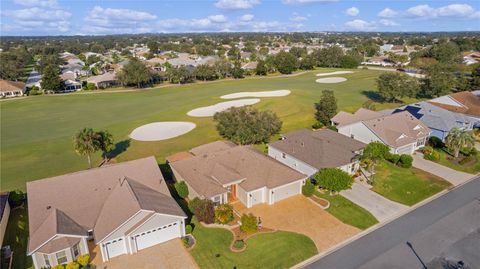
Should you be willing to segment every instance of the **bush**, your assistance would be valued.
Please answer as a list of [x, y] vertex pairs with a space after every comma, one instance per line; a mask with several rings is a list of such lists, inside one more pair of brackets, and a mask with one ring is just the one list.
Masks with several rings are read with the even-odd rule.
[[186, 183], [184, 181], [180, 181], [175, 183], [174, 186], [179, 196], [184, 199], [184, 198], [188, 197], [189, 193], [188, 187]]
[[400, 155], [399, 166], [406, 168], [410, 168], [412, 166], [413, 158], [412, 156], [405, 154]]
[[473, 147], [469, 148], [462, 148], [460, 151], [460, 153], [466, 156], [473, 156], [477, 155], [477, 150]]
[[333, 125], [329, 125], [327, 128], [333, 131], [338, 132], [338, 131], [337, 127]]
[[433, 151], [429, 154], [425, 154], [424, 152], [424, 159], [432, 161], [438, 161], [440, 158], [440, 153], [437, 151]]
[[324, 168], [317, 172], [314, 176], [316, 183], [321, 187], [330, 191], [340, 192], [339, 191], [351, 188], [353, 181], [352, 177], [347, 173], [337, 168]]
[[63, 264], [61, 265], [57, 265], [50, 268], [52, 269], [64, 269], [65, 267]]
[[11, 191], [9, 195], [9, 204], [12, 206], [10, 207], [15, 207], [21, 205], [24, 199], [25, 199], [25, 195], [23, 191], [16, 189], [18, 190]]
[[426, 147], [422, 147], [420, 150], [424, 155], [428, 155], [432, 154], [433, 151], [434, 153], [434, 149], [430, 146], [424, 146]]
[[302, 194], [307, 197], [308, 197], [312, 196], [315, 190], [315, 186], [311, 181], [310, 179], [307, 179], [305, 184], [303, 185], [302, 190]]
[[87, 264], [88, 266], [90, 259], [90, 257], [87, 253], [86, 255], [82, 255], [77, 258], [77, 262], [83, 267], [87, 267]]
[[185, 226], [185, 232], [186, 234], [190, 234], [192, 233], [193, 229], [192, 225], [188, 224]]
[[371, 142], [365, 147], [362, 158], [365, 159], [369, 159], [373, 161], [378, 161], [386, 159], [386, 158], [390, 152], [390, 151], [389, 147], [384, 144], [380, 142]]
[[471, 155], [469, 156], [468, 156], [459, 161], [460, 166], [461, 165], [464, 165], [474, 160], [475, 156]]
[[440, 149], [445, 147], [445, 145], [441, 139], [437, 137], [433, 136], [429, 138], [429, 143], [428, 143], [431, 147], [436, 148], [440, 148]]
[[34, 86], [28, 91], [28, 96], [39, 95], [43, 94], [42, 93], [42, 91], [38, 88], [40, 87]]
[[189, 205], [189, 207], [199, 221], [209, 224], [213, 223], [214, 221], [215, 214], [214, 213], [214, 206], [212, 201], [207, 199], [200, 199], [196, 198], [192, 200], [191, 205]]
[[224, 204], [217, 206], [214, 213], [215, 215], [215, 223], [224, 224], [226, 224], [230, 222], [234, 219], [233, 210], [232, 206], [228, 204]]
[[398, 163], [400, 159], [400, 155], [398, 154], [389, 154], [391, 153], [387, 154], [386, 159], [390, 162], [394, 164], [397, 164]]
[[78, 263], [74, 261], [73, 261], [69, 263], [68, 263], [65, 268], [68, 269], [79, 269], [80, 267], [79, 263]]
[[243, 249], [245, 245], [244, 241], [242, 240], [235, 240], [233, 244], [233, 248], [239, 250], [239, 249]]
[[315, 122], [312, 126], [313, 129], [319, 129], [325, 126], [324, 125], [324, 124], [320, 122], [316, 121], [318, 122]]
[[188, 238], [183, 238], [181, 239], [184, 246], [184, 247], [189, 248], [189, 242]]
[[241, 223], [240, 230], [248, 234], [252, 234], [256, 232], [257, 232], [258, 227], [257, 224], [257, 217], [250, 213], [251, 214], [243, 214], [241, 218]]

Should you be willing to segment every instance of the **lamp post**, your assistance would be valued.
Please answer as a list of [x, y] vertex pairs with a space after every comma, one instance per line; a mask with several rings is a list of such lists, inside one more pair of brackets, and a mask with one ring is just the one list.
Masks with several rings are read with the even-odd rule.
[[413, 247], [413, 245], [409, 242], [407, 240], [406, 244], [412, 251], [415, 255], [422, 265], [424, 269], [428, 269], [424, 262], [422, 260], [417, 253]]

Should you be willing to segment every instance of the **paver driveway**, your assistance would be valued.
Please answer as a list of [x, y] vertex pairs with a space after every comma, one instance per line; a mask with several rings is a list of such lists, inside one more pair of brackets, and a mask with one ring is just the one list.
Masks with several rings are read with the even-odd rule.
[[196, 269], [198, 267], [191, 256], [185, 248], [184, 248], [180, 239], [175, 239], [148, 248], [131, 255], [129, 254], [123, 255], [113, 258], [108, 262], [103, 263], [102, 260], [100, 251], [97, 245], [91, 254], [94, 269], [131, 269], [135, 268], [150, 269], [177, 268]]
[[413, 166], [417, 168], [425, 171], [442, 178], [448, 181], [456, 186], [474, 177], [475, 175], [455, 170], [450, 168], [425, 159], [423, 158], [423, 154], [417, 152], [417, 153], [413, 155]]
[[360, 230], [352, 226], [345, 224], [303, 196], [298, 195], [293, 197], [283, 200], [273, 205], [261, 204], [248, 209], [240, 203], [235, 203], [234, 208], [240, 213], [252, 213], [256, 216], [261, 218], [263, 226], [269, 228], [300, 233], [310, 237], [315, 243], [319, 251], [324, 251], [333, 246], [360, 232]]
[[398, 214], [408, 208], [407, 206], [398, 203], [390, 200], [370, 190], [366, 187], [358, 183], [353, 183], [352, 188], [348, 190], [341, 191], [340, 194], [341, 195], [362, 207], [367, 210], [372, 214], [381, 222], [386, 220], [393, 216]]

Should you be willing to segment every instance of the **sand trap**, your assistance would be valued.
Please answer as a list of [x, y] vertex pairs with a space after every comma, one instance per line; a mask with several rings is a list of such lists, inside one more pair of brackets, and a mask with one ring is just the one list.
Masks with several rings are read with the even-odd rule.
[[240, 92], [221, 96], [220, 98], [225, 99], [243, 98], [246, 97], [275, 97], [286, 96], [290, 94], [290, 90], [276, 90], [274, 91], [270, 91], [250, 92]]
[[315, 75], [317, 76], [326, 76], [333, 75], [348, 74], [355, 73], [352, 71], [337, 71], [333, 72], [325, 73], [319, 73]]
[[328, 77], [330, 78], [325, 78], [317, 79], [316, 82], [319, 83], [338, 83], [346, 81], [348, 79], [341, 77]]
[[248, 105], [252, 105], [259, 102], [261, 100], [257, 98], [252, 98], [254, 99], [243, 99], [232, 101], [223, 102], [215, 104], [215, 105], [197, 108], [192, 110], [187, 113], [188, 116], [197, 117], [208, 117], [213, 116], [216, 112], [220, 112], [228, 109], [232, 107], [240, 107]]
[[139, 127], [132, 131], [130, 135], [131, 138], [140, 141], [157, 141], [164, 140], [176, 137], [184, 134], [189, 132], [197, 126], [193, 123], [189, 122], [175, 122], [156, 122], [144, 125]]

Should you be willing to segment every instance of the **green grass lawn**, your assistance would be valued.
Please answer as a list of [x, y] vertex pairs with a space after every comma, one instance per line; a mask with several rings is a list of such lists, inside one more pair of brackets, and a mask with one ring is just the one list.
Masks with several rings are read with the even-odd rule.
[[475, 174], [480, 172], [480, 153], [477, 153], [476, 160], [473, 164], [459, 164], [455, 162], [453, 162], [446, 158], [451, 158], [451, 156], [443, 150], [435, 149], [439, 154], [440, 158], [437, 162], [437, 163], [455, 170], [473, 174]]
[[[131, 141], [128, 148], [116, 158], [119, 162], [154, 155], [161, 164], [168, 155], [219, 139], [212, 118], [193, 118], [186, 115], [189, 110], [202, 106], [211, 105], [225, 100], [220, 99], [221, 95], [242, 91], [255, 91], [288, 89], [293, 92], [287, 97], [263, 98], [255, 107], [264, 110], [269, 109], [277, 113], [283, 122], [282, 132], [311, 126], [314, 121], [314, 110], [313, 105], [319, 98], [323, 89], [332, 89], [338, 101], [339, 110], [356, 111], [368, 98], [364, 92], [375, 91], [375, 78], [382, 72], [357, 69], [354, 74], [341, 75], [349, 79], [345, 82], [336, 84], [319, 84], [315, 82], [317, 70], [296, 76], [285, 78], [248, 78], [240, 80], [227, 80], [208, 83], [198, 83], [125, 92], [117, 90], [112, 93], [86, 94], [74, 94], [50, 96], [38, 96], [0, 102], [1, 156], [1, 190], [25, 189], [25, 183], [29, 181], [86, 169], [87, 165], [86, 158], [75, 154], [72, 143], [74, 134], [84, 127], [109, 130], [117, 141], [124, 141], [123, 145], [127, 145], [128, 135], [135, 128], [145, 124], [157, 121], [190, 121], [196, 123], [197, 127], [189, 133], [176, 138], [157, 142], [147, 142]], [[377, 104], [378, 109], [398, 106], [398, 104]], [[100, 163], [100, 153], [92, 158], [95, 163]], [[335, 71], [332, 69], [322, 69], [321, 72]], [[416, 100], [410, 99], [404, 101], [411, 102]]]
[[203, 268], [288, 268], [316, 254], [317, 250], [315, 244], [311, 239], [304, 235], [288, 232], [279, 231], [271, 234], [261, 234], [253, 236], [246, 241], [247, 246], [244, 252], [236, 253], [232, 252], [229, 247], [233, 239], [232, 232], [219, 228], [206, 228], [202, 226], [197, 222], [193, 234], [197, 241], [191, 253], [198, 265]]
[[3, 242], [3, 246], [10, 245], [13, 251], [13, 262], [12, 269], [22, 269], [33, 268], [32, 257], [26, 256], [28, 240], [28, 214], [26, 208], [17, 208], [11, 211], [5, 234], [5, 237]]
[[450, 183], [436, 176], [415, 168], [402, 168], [385, 161], [375, 167], [375, 173], [373, 180], [373, 186], [372, 190], [391, 200], [411, 206], [451, 186]]
[[369, 212], [365, 209], [352, 202], [343, 196], [337, 195], [332, 196], [328, 194], [323, 194], [316, 190], [315, 195], [319, 197], [327, 200], [330, 202], [330, 206], [326, 211], [328, 212], [343, 222], [347, 224], [358, 228], [363, 230], [368, 228], [378, 223], [378, 220]]

